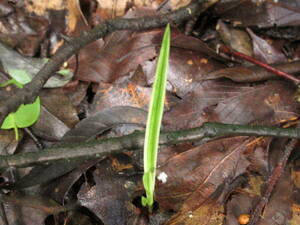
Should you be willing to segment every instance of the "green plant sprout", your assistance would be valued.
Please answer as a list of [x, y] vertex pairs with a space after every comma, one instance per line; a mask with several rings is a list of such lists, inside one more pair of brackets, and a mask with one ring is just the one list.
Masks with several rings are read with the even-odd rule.
[[154, 83], [150, 102], [148, 115], [146, 129], [144, 147], [144, 169], [143, 182], [146, 193], [146, 197], [142, 197], [142, 206], [147, 207], [151, 213], [152, 209], [154, 200], [155, 180], [158, 149], [160, 130], [163, 113], [164, 105], [168, 66], [170, 47], [170, 27], [169, 23], [166, 27], [163, 38], [159, 56], [157, 64]]
[[[15, 137], [17, 141], [19, 138], [18, 128], [23, 128], [28, 127], [35, 123], [38, 119], [40, 114], [40, 99], [38, 96], [35, 101], [31, 104], [25, 104], [20, 105], [16, 112], [10, 113], [4, 120], [0, 128], [3, 129], [14, 129], [15, 133]], [[0, 87], [4, 87], [11, 84], [15, 85], [19, 88], [23, 88], [23, 85], [31, 81], [31, 79], [29, 75], [23, 70], [10, 70], [9, 73], [13, 78], [13, 79], [7, 81], [7, 82], [0, 84]]]

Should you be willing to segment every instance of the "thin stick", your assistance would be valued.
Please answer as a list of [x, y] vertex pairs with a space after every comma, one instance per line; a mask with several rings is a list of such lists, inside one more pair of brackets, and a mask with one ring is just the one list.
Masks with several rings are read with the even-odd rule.
[[[76, 143], [58, 147], [45, 149], [39, 152], [30, 152], [13, 155], [0, 156], [0, 169], [12, 167], [24, 167], [39, 164], [59, 162], [69, 162], [72, 160], [82, 160], [94, 158], [98, 158], [112, 154], [119, 153], [126, 151], [131, 151], [140, 150], [144, 145], [144, 132], [135, 132], [135, 133], [125, 136], [98, 140], [96, 141], [80, 143]], [[199, 140], [225, 136], [234, 136], [238, 135], [243, 136], [261, 136], [284, 137], [300, 139], [300, 129], [296, 128], [283, 128], [259, 126], [236, 125], [215, 123], [205, 123], [200, 127], [184, 130], [168, 132], [161, 132], [159, 145], [169, 144], [168, 145], [177, 143], [199, 141]]]
[[290, 142], [286, 145], [285, 150], [283, 156], [279, 161], [277, 165], [272, 172], [271, 176], [269, 178], [267, 183], [267, 187], [263, 195], [259, 202], [256, 206], [252, 214], [249, 222], [248, 225], [255, 225], [259, 220], [262, 212], [269, 200], [272, 192], [273, 192], [274, 188], [282, 174], [285, 168], [289, 157], [293, 150], [296, 146], [297, 145], [299, 140], [295, 139], [293, 139], [289, 141]]
[[284, 78], [292, 81], [297, 85], [299, 85], [300, 84], [300, 80], [292, 75], [287, 73], [283, 71], [281, 71], [269, 65], [259, 61], [254, 58], [244, 54], [243, 53], [231, 50], [229, 47], [223, 45], [221, 46], [220, 46], [218, 50], [224, 53], [240, 58], [257, 65], [275, 74]]
[[33, 134], [30, 128], [24, 128], [24, 130], [31, 138], [34, 142], [38, 149], [40, 149], [40, 150], [44, 148], [43, 144], [39, 141], [37, 137]]
[[9, 225], [9, 224], [6, 214], [5, 210], [4, 205], [3, 203], [0, 203], [0, 214], [4, 225]]

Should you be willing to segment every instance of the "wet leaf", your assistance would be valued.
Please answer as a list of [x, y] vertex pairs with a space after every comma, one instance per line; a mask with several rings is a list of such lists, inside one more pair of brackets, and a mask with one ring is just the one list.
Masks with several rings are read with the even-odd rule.
[[122, 124], [133, 124], [145, 126], [146, 122], [147, 115], [146, 111], [137, 108], [126, 106], [117, 106], [102, 111], [79, 122], [74, 129], [70, 130], [63, 138], [63, 141], [68, 142], [74, 142], [86, 141], [92, 139], [96, 137], [96, 135], [100, 134], [112, 128]]
[[[223, 67], [223, 65], [213, 59], [209, 59], [206, 55], [202, 54], [189, 50], [182, 49], [176, 48], [171, 48], [170, 54], [169, 67], [169, 74], [168, 79], [167, 90], [177, 94], [178, 96], [182, 97], [186, 94], [192, 90], [197, 86], [197, 80], [203, 79], [207, 73], [218, 69]], [[151, 84], [153, 81], [153, 76], [155, 69], [155, 65], [156, 61], [151, 62], [147, 62], [143, 68], [148, 79], [148, 83]]]
[[176, 0], [165, 2], [164, 2], [160, 0], [136, 0], [133, 2], [129, 0], [121, 1], [117, 1], [115, 2], [113, 1], [97, 0], [98, 4], [97, 13], [96, 11], [97, 16], [98, 16], [104, 19], [108, 19], [122, 16], [130, 9], [146, 7], [150, 9], [157, 10], [158, 7], [162, 5], [165, 10], [173, 10], [177, 9], [186, 5], [191, 1], [189, 0]]
[[4, 195], [0, 196], [0, 201], [4, 204], [4, 208], [9, 222], [13, 224], [22, 224], [26, 225], [37, 224], [43, 224], [45, 219], [49, 215], [58, 213], [66, 210], [65, 207], [46, 197], [38, 196], [20, 195], [12, 194], [8, 196]]
[[189, 94], [185, 95], [183, 100], [173, 107], [170, 111], [165, 113], [164, 122], [166, 129], [185, 129], [200, 126], [203, 122], [207, 122], [210, 115], [206, 109], [211, 106], [215, 105], [219, 102], [226, 100], [226, 99], [236, 97], [240, 95], [240, 93], [246, 92], [252, 90], [252, 87], [244, 86], [225, 81], [207, 81], [203, 82], [196, 83], [194, 87]]
[[85, 176], [85, 174], [88, 169], [96, 164], [102, 160], [103, 159], [94, 159], [96, 160], [91, 160], [78, 166], [72, 171], [48, 183], [47, 185], [43, 186], [43, 193], [47, 196], [49, 196], [54, 200], [60, 203], [60, 204], [64, 204], [68, 197], [67, 195], [72, 191], [72, 188], [77, 181], [82, 177], [83, 173]]
[[277, 63], [282, 63], [287, 61], [287, 59], [281, 50], [281, 49], [276, 48], [272, 43], [270, 39], [266, 40], [256, 35], [251, 29], [247, 28], [247, 30], [250, 35], [252, 39], [253, 45], [253, 49], [254, 57], [259, 60], [268, 64]]
[[[162, 35], [162, 30], [160, 29], [142, 32], [120, 31], [115, 32], [105, 38], [104, 42], [96, 42], [89, 45], [81, 50], [79, 56], [79, 65], [77, 79], [84, 81], [89, 81], [97, 83], [102, 82], [112, 82], [126, 75], [130, 72], [136, 70], [137, 66], [147, 60], [151, 59], [157, 55], [155, 49], [156, 45], [160, 43], [160, 39]], [[130, 12], [124, 17], [128, 18], [134, 18], [144, 14], [145, 11], [141, 10], [142, 11]], [[76, 63], [74, 57], [70, 64], [71, 68], [76, 68]]]
[[131, 224], [129, 221], [138, 216], [138, 214], [134, 212], [135, 206], [131, 203], [132, 197], [131, 199], [132, 190], [136, 187], [135, 184], [141, 178], [138, 176], [134, 176], [118, 175], [113, 169], [110, 165], [110, 160], [106, 160], [99, 165], [93, 174], [93, 178], [95, 182], [95, 186], [90, 186], [86, 184], [83, 184], [77, 196], [80, 204], [86, 207], [94, 213], [98, 218], [102, 220], [104, 224], [110, 225], [123, 224]]
[[236, 51], [241, 52], [251, 57], [253, 53], [251, 40], [249, 36], [246, 31], [240, 29], [234, 28], [220, 20], [219, 20], [217, 24], [217, 28], [216, 29], [221, 37], [222, 41], [228, 46], [229, 46]]
[[179, 224], [184, 225], [207, 224], [212, 225], [221, 225], [224, 219], [224, 209], [222, 205], [217, 203], [218, 202], [209, 202], [203, 206], [193, 211], [186, 212], [175, 216], [176, 217], [172, 218], [168, 221], [167, 221], [166, 225], [175, 225]]
[[56, 202], [49, 198], [40, 196], [26, 195], [14, 195], [10, 196], [6, 195], [2, 195], [0, 198], [1, 203], [8, 203], [24, 207], [28, 207], [37, 209], [41, 210], [49, 215], [52, 214], [56, 214], [59, 212], [65, 211], [67, 209], [63, 206], [62, 206]]
[[284, 173], [281, 177], [276, 186], [268, 203], [264, 209], [264, 215], [257, 224], [259, 225], [270, 224], [288, 224], [292, 216], [292, 212], [291, 210], [293, 199], [293, 184], [291, 180], [291, 176], [290, 171], [287, 167]]
[[14, 48], [18, 48], [24, 55], [31, 56], [35, 55], [39, 49], [40, 45], [46, 36], [49, 29], [49, 23], [48, 19], [35, 15], [33, 15], [25, 11], [22, 4], [10, 4], [5, 1], [1, 1], [0, 6], [3, 10], [3, 17], [0, 18], [0, 40], [10, 46]]
[[79, 120], [77, 115], [77, 111], [71, 103], [68, 97], [63, 93], [62, 89], [45, 89], [40, 92], [40, 96], [42, 101], [41, 114], [38, 122], [32, 126], [32, 130], [34, 134], [47, 140], [54, 141], [62, 140], [61, 139], [65, 134], [68, 131], [75, 126], [75, 125]]
[[26, 225], [39, 224], [43, 224], [48, 214], [44, 212], [43, 211], [28, 207], [19, 207], [12, 204], [4, 204], [4, 206], [5, 212], [9, 222], [13, 224], [21, 224]]
[[13, 131], [7, 130], [1, 130], [0, 133], [0, 146], [1, 152], [0, 150], [0, 155], [13, 154], [15, 151], [18, 145], [18, 141], [16, 141], [15, 137], [15, 133], [14, 135]]
[[288, 119], [294, 117], [298, 114], [295, 104], [289, 104], [288, 101], [292, 101], [294, 91], [282, 82], [274, 82], [267, 83], [267, 85], [257, 86], [251, 90], [251, 89], [246, 90], [238, 95], [219, 102], [212, 112], [209, 113], [211, 120], [215, 120], [224, 123], [238, 124], [261, 123], [266, 124], [270, 123], [273, 124], [281, 120]]
[[273, 1], [266, 1], [260, 2], [250, 1], [236, 1], [220, 2], [216, 7], [216, 11], [222, 15], [222, 17], [225, 21], [229, 21], [228, 20], [237, 25], [245, 27], [252, 26], [256, 26], [260, 28], [263, 28], [275, 26], [294, 26], [299, 25], [299, 7], [300, 3], [299, 0], [279, 0], [277, 4]]
[[36, 124], [32, 125], [33, 132], [38, 136], [50, 141], [56, 141], [61, 140], [61, 139], [70, 128], [65, 124], [65, 122], [56, 117], [56, 115], [51, 113], [46, 107], [42, 106], [41, 109], [41, 114], [39, 119]]
[[164, 172], [167, 176], [167, 181], [164, 183], [159, 182], [157, 185], [156, 198], [161, 208], [166, 209], [180, 210], [179, 215], [187, 213], [191, 211], [193, 212], [200, 207], [206, 204], [207, 200], [219, 195], [225, 182], [230, 182], [237, 176], [244, 172], [250, 163], [243, 157], [243, 152], [246, 148], [247, 141], [247, 137], [236, 137], [234, 138], [225, 138], [206, 143], [170, 158], [166, 163], [158, 168], [157, 174]]
[[227, 210], [226, 219], [223, 225], [240, 225], [239, 220], [239, 216], [243, 214], [248, 214], [251, 216], [250, 212], [255, 203], [259, 200], [259, 196], [253, 196], [243, 193], [245, 194], [242, 193], [238, 194], [233, 194], [230, 199], [226, 205], [226, 212]]

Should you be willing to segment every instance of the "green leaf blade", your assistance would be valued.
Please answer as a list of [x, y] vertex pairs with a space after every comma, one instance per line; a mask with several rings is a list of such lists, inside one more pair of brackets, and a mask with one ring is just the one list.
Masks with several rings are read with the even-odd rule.
[[25, 104], [27, 105], [22, 104], [15, 113], [16, 120], [16, 124], [18, 128], [23, 128], [28, 127], [34, 124], [38, 119], [40, 115], [40, 99], [38, 96], [35, 101], [31, 104]]
[[169, 23], [165, 30], [158, 60], [157, 65], [153, 87], [148, 116], [146, 130], [144, 148], [144, 172], [143, 181], [147, 197], [142, 199], [142, 203], [144, 206], [148, 206], [150, 210], [152, 209], [154, 192], [155, 186], [155, 181], [156, 169], [159, 138], [161, 124], [163, 113], [166, 88], [168, 66], [170, 47], [170, 28]]
[[30, 76], [25, 70], [15, 69], [10, 69], [8, 72], [11, 77], [19, 83], [24, 85], [25, 84], [29, 83], [31, 81], [31, 77]]
[[[10, 113], [4, 120], [1, 126], [0, 125], [0, 129], [14, 129], [15, 133], [16, 140], [18, 140], [19, 139], [18, 128], [23, 128], [28, 127], [34, 124], [38, 119], [40, 115], [40, 99], [38, 96], [35, 101], [33, 103], [29, 104], [25, 104], [20, 105], [16, 112]], [[9, 80], [4, 83], [0, 84], [0, 87], [4, 87], [8, 85], [12, 84], [18, 87], [18, 88], [22, 88], [24, 87], [22, 86], [31, 81], [31, 77], [25, 70], [15, 69], [9, 69], [8, 71], [10, 75], [14, 78], [10, 80]]]

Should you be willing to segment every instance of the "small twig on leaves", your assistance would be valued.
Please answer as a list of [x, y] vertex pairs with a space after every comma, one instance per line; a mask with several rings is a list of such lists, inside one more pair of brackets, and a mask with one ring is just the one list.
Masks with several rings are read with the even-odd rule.
[[223, 45], [218, 48], [219, 51], [236, 57], [240, 58], [257, 65], [267, 70], [272, 73], [276, 74], [276, 75], [284, 78], [290, 80], [297, 85], [299, 85], [300, 84], [300, 80], [292, 75], [285, 72], [277, 69], [269, 65], [255, 59], [254, 58], [244, 54], [240, 52], [234, 51], [228, 47]]
[[[237, 82], [254, 82], [267, 80], [271, 78], [277, 77], [278, 78], [274, 73], [272, 73], [261, 67], [256, 65], [251, 65], [253, 66], [245, 66], [231, 67], [218, 70], [208, 73], [205, 77], [205, 79], [214, 79], [222, 77], [225, 77]], [[295, 74], [300, 72], [300, 60], [295, 61], [291, 62], [276, 64], [271, 64], [271, 66], [278, 70], [280, 70], [290, 74]]]
[[1, 217], [0, 222], [2, 219], [3, 224], [5, 225], [9, 225], [9, 224], [5, 210], [4, 205], [3, 203], [0, 203], [0, 215]]
[[191, 18], [196, 14], [203, 11], [218, 1], [219, 0], [211, 0], [207, 1], [201, 0], [196, 0], [185, 7], [173, 12], [153, 17], [146, 17], [130, 19], [119, 18], [105, 21], [104, 23], [87, 32], [83, 32], [80, 36], [69, 39], [44, 66], [32, 80], [29, 84], [25, 85], [24, 89], [18, 89], [14, 96], [10, 96], [9, 100], [7, 99], [0, 100], [0, 125], [8, 114], [9, 113], [15, 111], [22, 104], [27, 104], [33, 102], [41, 89], [46, 82], [59, 68], [61, 64], [70, 58], [73, 54], [77, 53], [80, 49], [88, 44], [113, 32], [119, 30], [135, 30], [137, 31], [155, 28], [162, 27], [169, 23], [173, 24], [187, 20]]
[[24, 130], [30, 137], [33, 141], [37, 147], [37, 148], [41, 150], [45, 147], [43, 145], [39, 140], [32, 132], [30, 128], [24, 128]]
[[267, 183], [267, 187], [262, 197], [254, 209], [249, 222], [248, 225], [255, 225], [259, 220], [263, 210], [268, 202], [276, 184], [283, 173], [290, 155], [295, 147], [297, 146], [299, 140], [297, 139], [293, 139], [289, 141], [284, 150], [282, 158], [280, 158], [278, 163], [272, 172], [271, 176], [269, 178]]
[[[72, 145], [61, 146], [54, 148], [49, 148], [39, 152], [31, 152], [12, 155], [0, 156], [0, 169], [3, 169], [11, 167], [24, 167], [38, 164], [68, 161], [72, 160], [98, 158], [112, 154], [119, 153], [126, 151], [134, 151], [143, 148], [145, 132], [136, 132], [126, 136], [104, 139], [90, 142], [80, 143], [76, 143]], [[283, 128], [259, 126], [237, 125], [214, 123], [205, 123], [200, 127], [184, 130], [168, 132], [161, 132], [159, 145], [169, 144], [168, 145], [177, 143], [191, 141], [189, 142], [202, 140], [206, 138], [212, 138], [226, 136], [234, 136], [238, 135], [247, 136], [261, 136], [284, 137], [300, 139], [300, 129], [296, 128]]]

